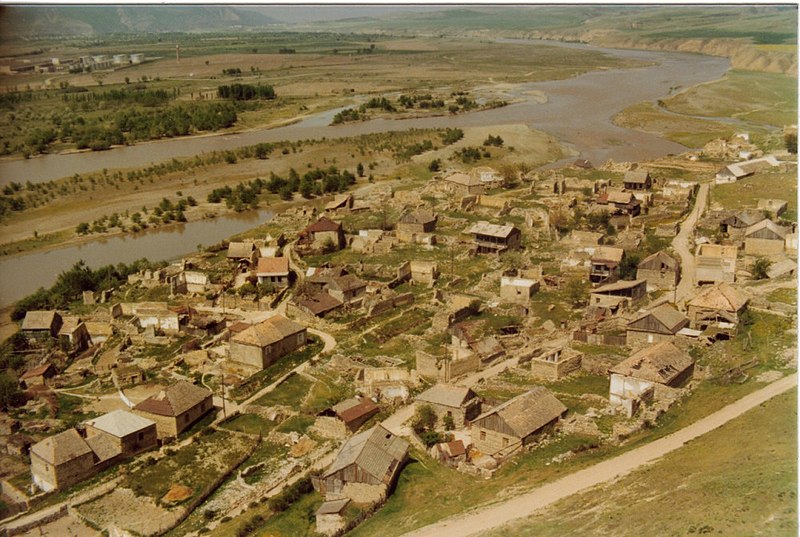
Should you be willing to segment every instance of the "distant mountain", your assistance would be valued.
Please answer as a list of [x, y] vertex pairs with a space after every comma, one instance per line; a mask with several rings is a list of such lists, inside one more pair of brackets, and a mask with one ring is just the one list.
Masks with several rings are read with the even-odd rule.
[[59, 6], [8, 6], [0, 8], [0, 34], [7, 37], [98, 35], [111, 33], [182, 32], [228, 30], [235, 27], [258, 28], [283, 23], [278, 20], [256, 11], [220, 5], [213, 6], [147, 5], [97, 6], [63, 5]]

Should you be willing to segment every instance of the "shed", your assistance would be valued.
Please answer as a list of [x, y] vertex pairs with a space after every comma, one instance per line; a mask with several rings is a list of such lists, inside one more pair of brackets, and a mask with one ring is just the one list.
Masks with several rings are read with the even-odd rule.
[[649, 190], [652, 186], [652, 180], [648, 171], [629, 171], [625, 173], [623, 180], [624, 187], [629, 190]]
[[633, 347], [637, 347], [664, 341], [672, 340], [680, 330], [689, 326], [689, 319], [669, 304], [663, 304], [653, 309], [642, 313], [627, 325], [627, 345]]
[[454, 427], [458, 429], [468, 426], [470, 421], [480, 413], [481, 402], [476, 393], [467, 387], [444, 384], [437, 384], [418, 395], [415, 399], [418, 404], [426, 404], [431, 406], [435, 412], [441, 426], [445, 425], [444, 420], [449, 417], [453, 422]]
[[739, 321], [739, 317], [746, 307], [749, 299], [728, 283], [721, 283], [701, 291], [687, 302], [688, 315], [691, 329], [704, 330], [710, 327], [735, 330]]
[[760, 256], [781, 254], [784, 250], [785, 240], [787, 233], [786, 229], [777, 225], [770, 220], [766, 219], [760, 222], [748, 227], [745, 232], [744, 250], [746, 255], [756, 255]]
[[659, 251], [643, 259], [637, 266], [637, 271], [636, 275], [637, 279], [642, 279], [646, 281], [648, 290], [670, 289], [674, 289], [679, 282], [681, 270], [680, 263], [675, 259], [663, 251]]

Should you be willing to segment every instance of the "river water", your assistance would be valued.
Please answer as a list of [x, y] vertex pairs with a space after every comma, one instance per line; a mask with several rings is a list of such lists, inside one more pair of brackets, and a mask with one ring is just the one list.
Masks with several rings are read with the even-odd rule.
[[261, 209], [233, 215], [183, 224], [175, 224], [166, 229], [148, 230], [134, 234], [114, 236], [87, 243], [30, 254], [0, 259], [0, 307], [6, 306], [36, 291], [39, 287], [52, 285], [59, 273], [70, 268], [82, 258], [91, 267], [96, 268], [110, 264], [129, 263], [144, 257], [152, 261], [171, 259], [197, 251], [197, 245], [208, 246], [263, 223], [274, 215], [270, 210]]
[[[615, 56], [654, 63], [642, 68], [598, 71], [563, 80], [522, 84], [509, 90], [509, 97], [526, 100], [510, 106], [460, 115], [401, 120], [377, 119], [359, 123], [330, 126], [335, 110], [315, 115], [288, 126], [229, 135], [182, 138], [124, 147], [102, 152], [47, 155], [27, 160], [0, 162], [0, 184], [16, 181], [42, 182], [75, 174], [121, 167], [142, 167], [176, 157], [186, 157], [209, 151], [229, 149], [262, 142], [345, 137], [378, 132], [416, 128], [464, 127], [523, 123], [553, 135], [597, 165], [610, 158], [619, 161], [645, 160], [684, 151], [685, 147], [657, 136], [615, 126], [610, 118], [629, 105], [666, 96], [672, 91], [720, 78], [730, 68], [728, 59], [694, 54], [594, 48], [586, 45], [547, 42], [560, 47], [597, 50]], [[262, 217], [253, 214], [252, 220], [230, 217], [186, 224], [180, 228], [106, 240], [0, 260], [0, 306], [7, 305], [40, 287], [51, 285], [58, 273], [82, 259], [93, 267], [146, 257], [152, 260], [173, 258], [193, 251], [198, 243], [210, 244], [255, 225]], [[540, 103], [530, 92], [545, 92], [548, 102]], [[516, 40], [534, 47], [541, 42]]]

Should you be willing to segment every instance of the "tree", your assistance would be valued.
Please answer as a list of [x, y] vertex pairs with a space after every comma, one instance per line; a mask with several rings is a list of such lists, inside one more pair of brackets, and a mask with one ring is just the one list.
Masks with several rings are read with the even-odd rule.
[[588, 285], [585, 281], [577, 277], [574, 277], [567, 281], [565, 288], [565, 295], [567, 299], [574, 308], [581, 307], [587, 303]]
[[356, 170], [358, 176], [360, 177], [364, 177], [364, 168], [363, 164], [359, 162], [357, 165]]
[[751, 272], [754, 278], [759, 280], [768, 278], [768, 271], [772, 263], [768, 258], [762, 257], [758, 257], [754, 262], [752, 266]]
[[452, 415], [451, 414], [447, 414], [443, 419], [443, 423], [445, 430], [450, 431], [455, 429], [455, 423]]
[[793, 154], [797, 154], [797, 132], [789, 132], [784, 135], [784, 140], [785, 146], [788, 151]]
[[429, 405], [420, 405], [417, 409], [412, 419], [411, 424], [413, 429], [418, 435], [428, 430], [433, 430], [437, 421], [437, 416], [433, 408]]
[[76, 228], [76, 232], [82, 235], [86, 235], [89, 231], [89, 224], [85, 222], [81, 222]]
[[437, 172], [440, 171], [441, 167], [441, 161], [438, 159], [434, 159], [429, 165], [428, 167], [429, 171], [433, 172]]
[[11, 376], [5, 371], [0, 371], [0, 409], [5, 410], [10, 406], [14, 406], [21, 403], [23, 398], [21, 391], [20, 392], [18, 381]]

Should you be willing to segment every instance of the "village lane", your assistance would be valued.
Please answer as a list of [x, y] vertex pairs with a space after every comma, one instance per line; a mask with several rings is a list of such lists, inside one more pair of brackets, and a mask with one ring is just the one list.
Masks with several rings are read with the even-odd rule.
[[764, 402], [797, 386], [797, 374], [793, 373], [752, 393], [700, 420], [667, 436], [613, 458], [576, 472], [499, 504], [477, 509], [465, 514], [458, 515], [405, 534], [411, 537], [466, 537], [500, 527], [512, 521], [533, 515], [538, 511], [564, 498], [623, 476], [654, 461], [668, 453], [740, 416]]
[[679, 232], [673, 240], [672, 245], [675, 250], [681, 258], [681, 277], [675, 293], [675, 304], [688, 298], [691, 294], [695, 285], [695, 261], [693, 253], [690, 248], [690, 236], [694, 232], [697, 222], [702, 215], [706, 208], [709, 189], [710, 184], [701, 184], [692, 211], [682, 223]]

